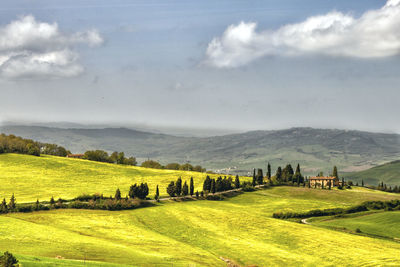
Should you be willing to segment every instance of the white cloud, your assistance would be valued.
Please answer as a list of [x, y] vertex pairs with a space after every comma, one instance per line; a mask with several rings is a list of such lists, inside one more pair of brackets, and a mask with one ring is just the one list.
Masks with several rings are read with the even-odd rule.
[[268, 31], [256, 32], [257, 24], [252, 22], [241, 22], [236, 25], [232, 25], [227, 28], [221, 37], [215, 38], [209, 43], [206, 53], [206, 63], [213, 66], [223, 68], [229, 68], [241, 66], [259, 58], [270, 55], [291, 56], [309, 54], [319, 54], [331, 56], [337, 56], [361, 58], [376, 58], [393, 56], [400, 54], [400, 0], [388, 0], [386, 4], [380, 9], [368, 11], [358, 18], [335, 11], [324, 15], [310, 17], [301, 23], [286, 25], [274, 31]]
[[58, 27], [57, 23], [52, 23], [38, 22], [33, 16], [29, 15], [20, 18], [4, 26], [0, 27], [0, 76], [13, 79], [22, 78], [55, 78], [70, 77], [78, 75], [82, 73], [84, 69], [79, 62], [79, 56], [74, 50], [74, 46], [78, 44], [84, 44], [91, 47], [99, 45], [103, 43], [103, 39], [96, 30], [91, 30], [84, 32], [79, 32], [69, 35], [61, 32]]

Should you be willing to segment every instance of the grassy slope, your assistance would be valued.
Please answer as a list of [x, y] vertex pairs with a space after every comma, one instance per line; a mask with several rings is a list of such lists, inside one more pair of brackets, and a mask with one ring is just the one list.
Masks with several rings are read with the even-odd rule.
[[130, 264], [150, 265], [163, 264], [185, 265], [192, 264], [214, 266], [226, 265], [219, 257], [229, 258], [242, 265], [258, 264], [259, 266], [276, 265], [340, 265], [347, 264], [376, 266], [399, 262], [400, 258], [399, 252], [400, 244], [394, 242], [349, 234], [271, 218], [273, 212], [279, 210], [291, 210], [304, 211], [308, 209], [350, 206], [363, 201], [373, 199], [387, 200], [400, 196], [361, 188], [343, 191], [335, 190], [330, 191], [290, 187], [281, 187], [244, 194], [224, 201], [194, 201], [178, 203], [165, 203], [154, 207], [129, 211], [56, 210], [45, 212], [11, 214], [0, 216], [0, 250], [7, 249], [15, 253], [48, 257], [53, 258], [58, 255], [71, 259], [83, 259], [84, 255], [91, 260]]
[[327, 227], [335, 229], [336, 228], [345, 228], [349, 230], [354, 231], [358, 228], [364, 233], [376, 236], [380, 236], [390, 238], [395, 238], [400, 239], [400, 231], [399, 227], [400, 217], [400, 212], [384, 212], [372, 213], [359, 216], [351, 216], [347, 218], [332, 219], [324, 220], [317, 220], [312, 223], [316, 225]]
[[353, 181], [356, 181], [360, 183], [363, 179], [365, 183], [371, 185], [378, 185], [382, 181], [390, 185], [400, 185], [400, 160], [396, 161], [385, 164], [363, 171], [346, 174], [344, 174], [345, 177]]
[[153, 197], [157, 183], [159, 186], [161, 195], [166, 195], [165, 188], [170, 181], [181, 177], [189, 183], [190, 177], [194, 177], [195, 190], [202, 190], [202, 183], [207, 174], [196, 172], [177, 171], [169, 170], [161, 170], [104, 163], [90, 161], [77, 159], [73, 159], [50, 156], [44, 156], [38, 157], [26, 155], [10, 154], [0, 154], [0, 198], [4, 197], [9, 198], [14, 192], [18, 202], [29, 202], [34, 201], [38, 198], [41, 200], [49, 200], [51, 197], [69, 199], [77, 196], [83, 193], [104, 193], [105, 196], [114, 195], [116, 189], [120, 188], [123, 196], [128, 193], [129, 187], [133, 183], [147, 182], [149, 186], [150, 192], [149, 196]]
[[91, 267], [117, 267], [129, 266], [127, 265], [117, 264], [102, 262], [96, 262], [84, 260], [70, 260], [53, 258], [33, 256], [19, 255], [14, 254], [19, 262], [20, 266], [25, 267], [68, 267], [82, 266]]

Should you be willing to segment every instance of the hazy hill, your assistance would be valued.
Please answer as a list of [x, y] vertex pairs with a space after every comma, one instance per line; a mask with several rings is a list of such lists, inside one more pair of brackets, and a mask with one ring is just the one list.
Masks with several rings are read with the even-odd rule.
[[330, 171], [333, 165], [338, 165], [340, 170], [349, 172], [367, 169], [374, 166], [400, 158], [400, 135], [394, 134], [375, 133], [356, 131], [304, 128], [294, 128], [285, 130], [267, 131], [255, 131], [238, 134], [201, 138], [197, 137], [180, 137], [163, 134], [152, 133], [123, 128], [85, 129], [67, 129], [33, 126], [2, 126], [0, 131], [17, 135], [45, 142], [53, 142], [64, 146], [74, 152], [84, 152], [85, 150], [98, 148], [110, 151], [123, 151], [127, 154], [136, 156], [140, 160], [151, 158], [164, 162], [182, 162], [189, 160], [194, 164], [199, 164], [208, 168], [216, 169], [232, 167], [245, 171], [257, 166], [265, 166], [267, 161], [271, 162], [274, 171], [278, 165], [283, 165], [289, 162], [294, 163], [300, 163], [304, 171], [311, 174], [321, 170], [326, 172]]
[[377, 166], [370, 169], [358, 172], [348, 173], [350, 174], [344, 174], [344, 176], [353, 181], [361, 183], [362, 180], [364, 180], [365, 184], [372, 185], [378, 185], [378, 183], [383, 182], [389, 185], [400, 185], [400, 160], [396, 161]]

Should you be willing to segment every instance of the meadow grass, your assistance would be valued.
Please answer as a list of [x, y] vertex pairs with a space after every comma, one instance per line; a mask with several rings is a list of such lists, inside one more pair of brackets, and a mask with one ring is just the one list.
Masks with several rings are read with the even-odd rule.
[[82, 266], [91, 267], [119, 267], [130, 266], [128, 265], [116, 264], [104, 262], [96, 262], [84, 260], [70, 260], [58, 258], [53, 258], [33, 256], [21, 255], [15, 255], [19, 262], [18, 261], [19, 266], [24, 267], [78, 267]]
[[[204, 179], [208, 174], [204, 173], [185, 171], [163, 170], [96, 162], [85, 160], [42, 155], [41, 157], [15, 154], [0, 154], [0, 198], [10, 198], [12, 193], [14, 193], [19, 203], [26, 202], [49, 200], [52, 196], [56, 199], [60, 198], [67, 199], [71, 199], [85, 193], [90, 194], [99, 193], [105, 196], [114, 196], [116, 189], [120, 188], [123, 197], [128, 193], [130, 185], [136, 183], [147, 182], [149, 186], [149, 197], [154, 197], [156, 186], [159, 185], [160, 192], [161, 196], [166, 196], [166, 188], [169, 182], [180, 177], [189, 183], [190, 177], [194, 178], [195, 190], [201, 191]], [[218, 175], [210, 175], [213, 179]], [[242, 179], [251, 179], [242, 177]]]
[[362, 233], [370, 235], [396, 239], [400, 241], [400, 230], [399, 226], [400, 218], [400, 211], [386, 211], [384, 212], [377, 212], [361, 214], [355, 214], [352, 216], [341, 218], [326, 218], [313, 221], [313, 225], [321, 226], [326, 227], [333, 229], [344, 229], [349, 230], [355, 232], [358, 228]]
[[272, 213], [278, 210], [306, 211], [317, 208], [348, 207], [369, 200], [386, 200], [400, 197], [398, 195], [358, 188], [351, 190], [325, 190], [291, 187], [273, 187], [273, 188], [246, 193], [221, 201], [210, 201], [162, 202], [153, 207], [126, 211], [74, 210], [56, 210], [27, 213], [14, 213], [0, 216], [0, 250], [8, 250], [17, 254], [54, 258], [60, 256], [69, 259], [81, 260], [85, 257], [90, 260], [104, 262], [145, 266], [222, 266], [227, 265], [220, 257], [231, 260], [241, 265], [276, 266], [296, 265], [300, 266], [357, 265], [371, 266], [395, 264], [400, 261], [400, 243], [341, 232], [272, 218]]

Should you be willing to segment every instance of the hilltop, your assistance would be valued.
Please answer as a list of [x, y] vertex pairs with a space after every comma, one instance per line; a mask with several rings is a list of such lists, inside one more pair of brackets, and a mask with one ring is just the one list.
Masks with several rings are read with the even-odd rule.
[[355, 182], [361, 183], [362, 180], [364, 180], [365, 184], [377, 186], [379, 182], [383, 182], [388, 185], [396, 186], [400, 184], [400, 160], [395, 161], [378, 166], [362, 171], [343, 174], [343, 176]]
[[187, 160], [210, 169], [218, 169], [234, 167], [230, 170], [245, 173], [253, 167], [265, 166], [268, 160], [274, 166], [285, 166], [288, 162], [295, 163], [300, 163], [305, 174], [314, 174], [319, 171], [329, 172], [333, 165], [337, 165], [341, 171], [349, 172], [363, 170], [400, 158], [400, 135], [396, 134], [374, 133], [369, 132], [329, 129], [296, 128], [272, 131], [255, 131], [243, 133], [209, 137], [186, 137], [140, 131], [126, 128], [113, 128], [93, 129], [71, 128], [67, 129], [36, 126], [2, 126], [0, 131], [44, 142], [56, 143], [65, 147], [76, 153], [83, 152], [90, 149], [103, 149], [109, 151], [123, 151], [128, 155], [136, 156], [140, 161], [149, 158], [161, 161], [162, 163], [177, 162], [183, 163]]

